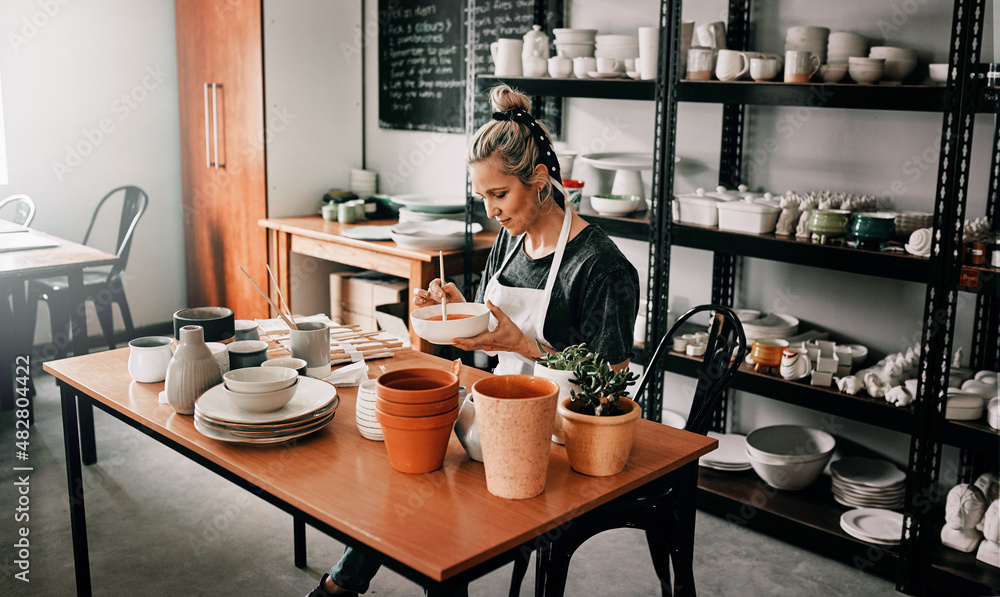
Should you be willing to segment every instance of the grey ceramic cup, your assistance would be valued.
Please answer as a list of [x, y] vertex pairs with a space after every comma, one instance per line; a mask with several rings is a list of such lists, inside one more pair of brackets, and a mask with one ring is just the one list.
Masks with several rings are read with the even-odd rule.
[[308, 368], [324, 367], [330, 363], [330, 334], [329, 325], [324, 322], [303, 322], [297, 324], [298, 329], [290, 330], [291, 352], [292, 357], [304, 359]]
[[253, 367], [260, 366], [263, 362], [267, 360], [267, 343], [259, 340], [243, 340], [232, 342], [228, 346], [230, 371], [247, 367]]
[[248, 340], [260, 340], [259, 331], [259, 326], [257, 322], [253, 320], [234, 320], [235, 338], [237, 341]]

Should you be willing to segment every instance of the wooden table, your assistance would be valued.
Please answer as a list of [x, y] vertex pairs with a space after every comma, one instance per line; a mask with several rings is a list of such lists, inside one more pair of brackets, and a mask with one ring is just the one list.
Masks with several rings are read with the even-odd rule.
[[[337, 222], [329, 222], [318, 216], [262, 219], [257, 223], [268, 230], [268, 261], [283, 295], [291, 303], [294, 286], [290, 268], [291, 253], [296, 253], [405, 278], [409, 281], [408, 308], [412, 308], [411, 296], [415, 288], [425, 289], [432, 280], [440, 276], [437, 251], [424, 251], [401, 248], [393, 241], [364, 241], [343, 236], [342, 231], [359, 226], [384, 225], [396, 224], [396, 220], [373, 220], [354, 225], [343, 225]], [[482, 232], [474, 236], [473, 255], [473, 267], [482, 271], [496, 236], [496, 232]], [[447, 276], [464, 273], [464, 250], [444, 251], [445, 271]], [[414, 334], [411, 329], [412, 346], [423, 352], [430, 352], [432, 345]]]
[[[91, 585], [81, 465], [76, 426], [76, 399], [93, 404], [116, 418], [291, 514], [295, 520], [295, 564], [305, 566], [304, 531], [306, 522], [339, 541], [366, 545], [377, 552], [389, 568], [427, 588], [431, 595], [464, 594], [468, 582], [531, 552], [543, 535], [603, 507], [616, 498], [680, 477], [693, 495], [697, 476], [697, 458], [718, 446], [716, 440], [639, 419], [634, 449], [625, 471], [612, 477], [592, 478], [571, 471], [564, 447], [553, 444], [545, 492], [530, 500], [504, 500], [487, 492], [483, 464], [469, 460], [453, 434], [441, 470], [417, 476], [393, 471], [383, 443], [363, 439], [355, 424], [356, 388], [338, 388], [341, 399], [337, 414], [328, 426], [304, 438], [275, 445], [251, 445], [222, 442], [203, 437], [194, 427], [192, 417], [178, 415], [156, 398], [163, 385], [133, 383], [127, 372], [128, 347], [122, 349], [45, 363], [45, 370], [56, 376], [61, 392], [77, 591], [79, 595], [89, 595]], [[449, 361], [408, 349], [391, 358], [373, 362], [390, 370], [417, 366], [450, 367]], [[465, 386], [491, 374], [465, 366], [460, 379]], [[690, 505], [691, 543], [693, 539], [694, 510]]]
[[[108, 265], [119, 261], [115, 255], [33, 230], [33, 234], [49, 238], [59, 243], [57, 247], [0, 252], [0, 330], [5, 330], [0, 346], [0, 408], [8, 410], [14, 407], [14, 368], [29, 365], [34, 330], [26, 329], [25, 321], [35, 320], [28, 317], [24, 282], [31, 279], [64, 275], [68, 277], [68, 289], [79, 297], [74, 303], [83, 304], [83, 268]], [[73, 308], [71, 314], [73, 355], [87, 354], [86, 333], [86, 314], [83, 309]], [[93, 412], [87, 407], [81, 410], [81, 416], [85, 421]], [[53, 342], [65, 341], [56, 330], [52, 330]], [[19, 383], [17, 393], [23, 395], [27, 385]], [[12, 296], [12, 304], [8, 307], [7, 296]], [[22, 231], [7, 234], [24, 234]]]

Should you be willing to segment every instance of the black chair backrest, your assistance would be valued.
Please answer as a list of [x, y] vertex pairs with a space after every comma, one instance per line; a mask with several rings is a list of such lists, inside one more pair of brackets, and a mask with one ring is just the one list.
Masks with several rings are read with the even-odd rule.
[[110, 198], [120, 191], [124, 191], [124, 195], [115, 252], [118, 260], [112, 271], [123, 271], [126, 265], [135, 228], [148, 203], [148, 197], [143, 190], [135, 186], [123, 186], [112, 190], [101, 199], [94, 211], [83, 240], [83, 244], [87, 244], [99, 214], [102, 208]]
[[707, 311], [713, 313], [705, 354], [701, 365], [697, 371], [698, 380], [690, 412], [685, 426], [686, 430], [704, 435], [707, 431], [711, 415], [724, 391], [744, 360], [748, 349], [743, 326], [733, 311], [726, 307], [708, 304], [694, 307], [679, 317], [657, 345], [638, 384], [635, 397], [641, 399], [656, 368], [656, 363], [672, 344], [673, 337], [693, 315]]
[[0, 209], [9, 204], [14, 204], [14, 216], [12, 220], [15, 223], [26, 227], [30, 226], [32, 220], [35, 212], [35, 206], [33, 202], [27, 195], [21, 194], [15, 194], [0, 200]]

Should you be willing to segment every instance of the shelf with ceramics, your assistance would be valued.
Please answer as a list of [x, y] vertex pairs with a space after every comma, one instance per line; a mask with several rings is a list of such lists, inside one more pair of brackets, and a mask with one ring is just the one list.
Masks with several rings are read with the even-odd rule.
[[530, 96], [574, 97], [585, 98], [639, 100], [652, 101], [655, 95], [655, 81], [626, 78], [577, 78], [573, 77], [563, 78], [484, 75], [477, 75], [475, 83], [477, 93], [484, 93], [496, 85], [505, 83]]

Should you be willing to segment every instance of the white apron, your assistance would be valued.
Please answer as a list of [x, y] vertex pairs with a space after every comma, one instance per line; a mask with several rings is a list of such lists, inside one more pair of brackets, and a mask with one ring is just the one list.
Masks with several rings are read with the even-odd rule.
[[[571, 226], [572, 216], [571, 211], [567, 208], [545, 287], [541, 290], [508, 286], [501, 284], [498, 279], [501, 272], [515, 253], [522, 249], [524, 238], [523, 234], [515, 241], [513, 249], [508, 254], [488, 284], [484, 296], [484, 301], [490, 301], [501, 309], [520, 329], [530, 339], [539, 339], [543, 344], [547, 344], [543, 336], [545, 318], [555, 282], [561, 265]], [[535, 362], [512, 352], [502, 351], [497, 353], [500, 364], [494, 369], [494, 374], [532, 374]]]

